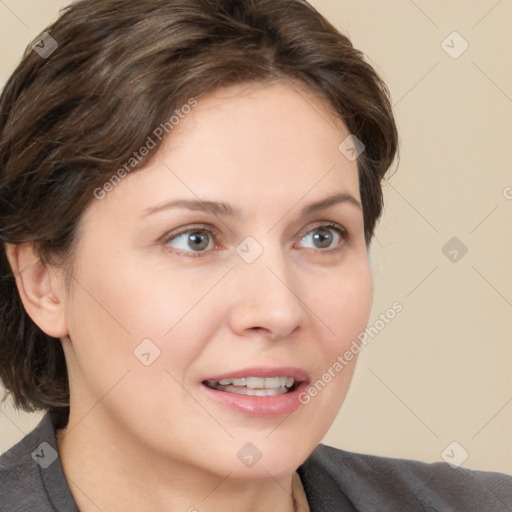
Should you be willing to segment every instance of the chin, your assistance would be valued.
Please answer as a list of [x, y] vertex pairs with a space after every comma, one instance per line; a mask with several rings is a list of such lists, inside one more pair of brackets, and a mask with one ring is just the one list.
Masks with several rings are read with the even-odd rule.
[[295, 440], [292, 435], [285, 439], [283, 435], [279, 435], [275, 432], [269, 435], [266, 431], [264, 437], [252, 440], [236, 441], [230, 444], [234, 446], [235, 459], [232, 452], [229, 448], [229, 453], [224, 462], [226, 472], [232, 471], [232, 477], [242, 479], [268, 479], [270, 475], [275, 478], [280, 478], [291, 475], [304, 461], [310, 454], [317, 443], [308, 444], [304, 442], [305, 432], [301, 431]]
[[230, 478], [246, 481], [253, 480], [266, 480], [270, 478], [279, 479], [292, 475], [307, 457], [298, 459], [296, 455], [289, 458], [285, 456], [283, 458], [280, 454], [276, 454], [272, 458], [268, 458], [264, 463], [263, 458], [252, 467], [244, 467], [240, 465], [235, 469], [226, 467], [226, 474], [231, 471]]

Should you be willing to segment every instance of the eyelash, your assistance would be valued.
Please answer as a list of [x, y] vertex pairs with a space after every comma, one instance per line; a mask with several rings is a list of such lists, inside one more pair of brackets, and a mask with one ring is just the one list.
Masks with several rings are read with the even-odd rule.
[[[162, 242], [170, 252], [179, 255], [183, 255], [187, 257], [202, 257], [208, 255], [213, 249], [202, 251], [187, 251], [171, 249], [168, 245], [171, 241], [185, 234], [197, 231], [207, 233], [213, 241], [217, 235], [217, 230], [214, 229], [207, 225], [198, 225], [196, 226], [190, 226], [180, 232], [166, 235], [162, 238]], [[339, 235], [342, 241], [349, 242], [349, 235], [345, 228], [340, 225], [331, 223], [317, 225], [305, 233], [300, 239], [301, 240], [311, 233], [317, 230], [333, 230]], [[326, 255], [331, 255], [342, 250], [341, 243], [337, 248], [317, 249], [315, 250]]]

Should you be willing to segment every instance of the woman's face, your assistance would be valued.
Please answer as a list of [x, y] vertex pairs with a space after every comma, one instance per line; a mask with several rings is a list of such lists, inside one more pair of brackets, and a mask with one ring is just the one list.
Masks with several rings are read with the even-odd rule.
[[[108, 439], [121, 450], [128, 446], [146, 456], [233, 477], [254, 478], [291, 474], [319, 443], [336, 416], [349, 387], [355, 360], [341, 369], [336, 363], [366, 326], [372, 301], [372, 282], [366, 250], [356, 161], [346, 158], [337, 146], [350, 134], [344, 125], [333, 117], [324, 101], [294, 86], [279, 84], [255, 87], [231, 87], [205, 97], [183, 118], [150, 164], [123, 179], [102, 200], [94, 199], [82, 219], [73, 270], [73, 286], [65, 306], [69, 336], [63, 339], [69, 369], [72, 401], [69, 430], [83, 426], [92, 434]], [[309, 386], [320, 380], [316, 397], [307, 392]]]

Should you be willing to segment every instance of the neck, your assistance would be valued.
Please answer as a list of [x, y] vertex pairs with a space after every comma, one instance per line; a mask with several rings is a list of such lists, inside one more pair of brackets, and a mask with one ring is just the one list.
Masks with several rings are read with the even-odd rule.
[[68, 427], [58, 432], [57, 439], [60, 457], [69, 486], [80, 512], [103, 510], [118, 512], [129, 510], [146, 510], [154, 512], [177, 510], [192, 512], [212, 512], [220, 510], [232, 510], [235, 503], [238, 512], [261, 512], [271, 510], [275, 512], [290, 512], [303, 509], [295, 505], [292, 496], [292, 474], [279, 478], [262, 478], [255, 480], [237, 478], [230, 472], [223, 474], [213, 473], [183, 461], [173, 460], [158, 453], [154, 453], [146, 446], [138, 446], [136, 441], [123, 433], [86, 419], [76, 422], [71, 412]]

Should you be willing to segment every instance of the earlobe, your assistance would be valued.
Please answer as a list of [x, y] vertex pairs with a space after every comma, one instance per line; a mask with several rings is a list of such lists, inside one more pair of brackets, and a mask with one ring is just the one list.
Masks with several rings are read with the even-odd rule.
[[37, 256], [33, 243], [24, 243], [22, 244], [6, 244], [6, 254], [16, 280], [17, 287], [24, 307], [27, 313], [38, 327], [49, 336], [60, 338], [68, 334], [65, 318], [64, 286], [62, 272], [58, 272], [54, 267], [46, 264]]

